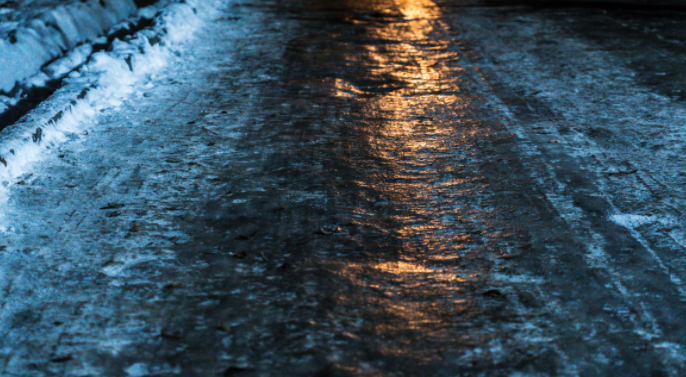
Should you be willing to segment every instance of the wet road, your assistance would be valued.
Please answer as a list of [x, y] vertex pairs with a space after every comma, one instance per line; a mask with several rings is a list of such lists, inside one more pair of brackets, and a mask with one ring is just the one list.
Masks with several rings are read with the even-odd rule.
[[193, 49], [183, 50], [170, 69], [120, 109], [105, 112], [87, 136], [66, 143], [11, 192], [4, 223], [11, 225], [2, 244], [1, 369], [5, 375], [210, 376], [506, 376], [529, 375], [678, 376], [686, 373], [686, 290], [683, 167], [685, 109], [680, 85], [686, 32], [679, 11], [590, 7], [542, 7], [523, 4], [418, 0], [260, 1], [228, 2], [223, 14], [207, 25]]

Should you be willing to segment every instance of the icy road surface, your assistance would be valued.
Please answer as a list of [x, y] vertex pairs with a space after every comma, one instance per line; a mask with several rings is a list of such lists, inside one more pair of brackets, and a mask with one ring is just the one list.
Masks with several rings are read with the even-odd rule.
[[102, 107], [100, 113], [7, 186], [8, 198], [0, 209], [0, 376], [681, 376], [686, 374], [686, 260], [684, 136], [684, 16], [673, 9], [631, 10], [597, 7], [538, 7], [441, 0], [316, 1], [312, 0], [226, 1], [224, 9], [173, 54], [166, 68], [138, 83], [120, 107]]

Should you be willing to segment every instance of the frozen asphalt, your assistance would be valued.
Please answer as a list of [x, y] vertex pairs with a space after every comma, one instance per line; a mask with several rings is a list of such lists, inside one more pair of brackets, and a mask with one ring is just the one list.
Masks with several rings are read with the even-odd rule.
[[226, 2], [225, 10], [180, 51], [166, 70], [142, 85], [120, 108], [104, 111], [88, 129], [60, 146], [11, 187], [2, 211], [4, 231], [0, 243], [0, 376], [680, 376], [686, 374], [686, 291], [684, 163], [686, 111], [682, 89], [684, 57], [682, 10], [672, 8], [544, 7], [515, 3], [388, 0], [365, 1], [259, 0]]

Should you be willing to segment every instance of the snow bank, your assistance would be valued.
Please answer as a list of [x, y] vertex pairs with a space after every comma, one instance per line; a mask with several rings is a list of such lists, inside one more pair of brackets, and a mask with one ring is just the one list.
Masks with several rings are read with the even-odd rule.
[[46, 149], [55, 148], [59, 143], [78, 136], [92, 119], [102, 110], [119, 106], [127, 95], [135, 91], [138, 83], [164, 67], [176, 43], [190, 38], [202, 21], [201, 16], [212, 17], [221, 0], [186, 0], [182, 3], [171, 3], [157, 13], [152, 27], [142, 30], [125, 41], [115, 40], [109, 52], [96, 52], [78, 73], [72, 73], [66, 80], [65, 85], [51, 97], [17, 123], [0, 132], [0, 192], [4, 191], [20, 176], [26, 172], [27, 165], [39, 159]]
[[57, 6], [29, 19], [21, 21], [15, 28], [0, 38], [0, 93], [9, 93], [14, 89], [17, 83], [34, 75], [48, 62], [63, 55], [67, 51], [71, 50], [80, 44], [93, 40], [102, 35], [110, 28], [119, 22], [135, 13], [137, 9], [134, 0], [85, 0]]

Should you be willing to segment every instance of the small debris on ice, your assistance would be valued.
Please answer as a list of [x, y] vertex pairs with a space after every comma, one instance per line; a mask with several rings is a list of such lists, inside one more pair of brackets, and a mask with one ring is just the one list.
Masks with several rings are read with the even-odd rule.
[[73, 360], [74, 359], [72, 355], [65, 355], [63, 356], [59, 356], [51, 359], [50, 361], [54, 363], [62, 363]]
[[119, 209], [124, 207], [126, 205], [124, 204], [109, 203], [105, 206], [100, 208], [102, 210]]
[[623, 171], [609, 172], [608, 175], [611, 176], [622, 176], [631, 175], [636, 173], [639, 171], [636, 169], [634, 170], [627, 171]]

